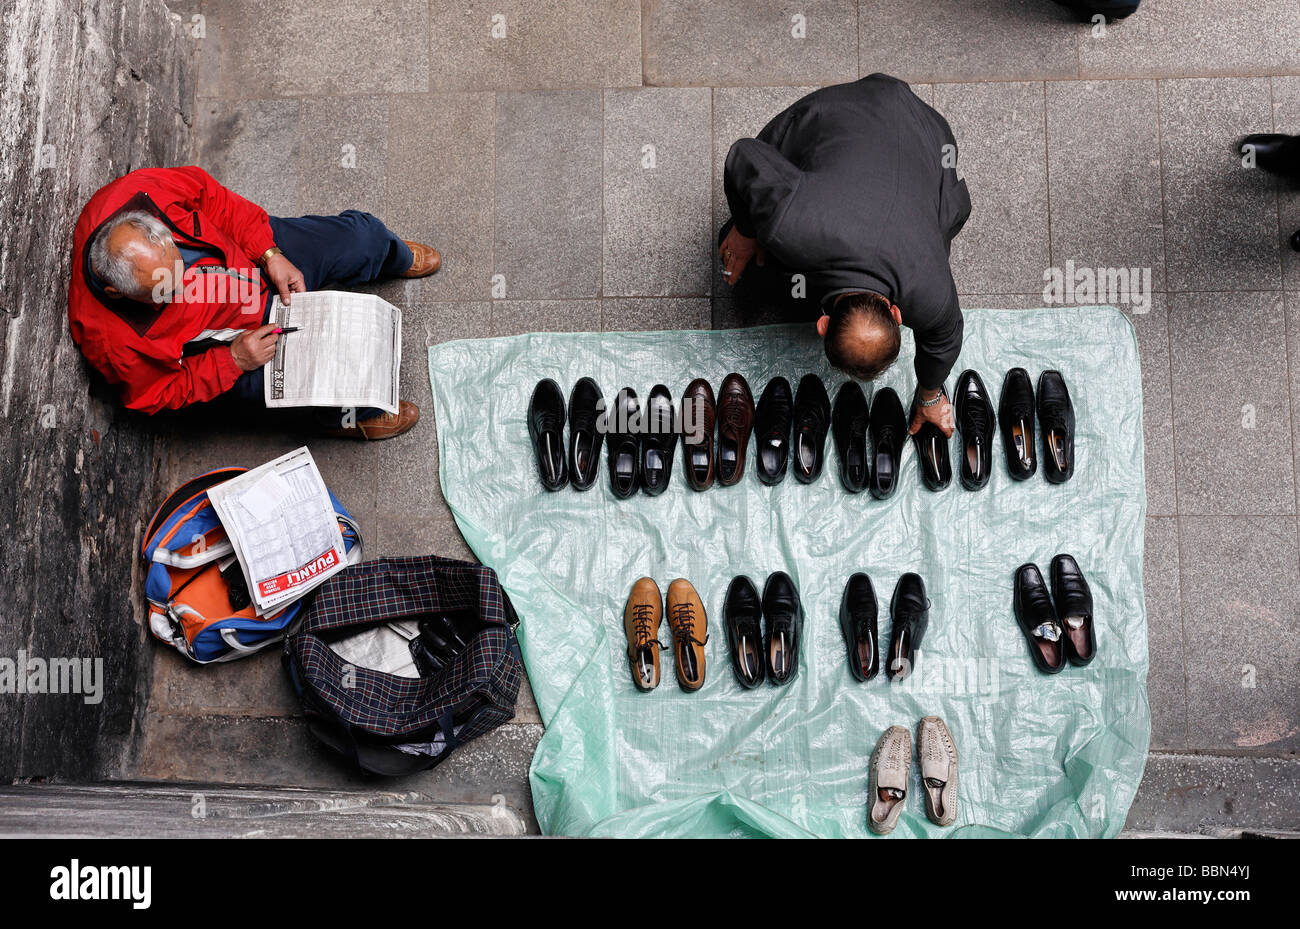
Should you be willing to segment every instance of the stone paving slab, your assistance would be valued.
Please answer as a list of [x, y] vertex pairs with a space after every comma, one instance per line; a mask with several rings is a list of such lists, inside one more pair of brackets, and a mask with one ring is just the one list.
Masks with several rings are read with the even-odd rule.
[[430, 87], [436, 90], [511, 90], [638, 86], [641, 82], [640, 0], [604, 0], [596, 5], [585, 0], [495, 0], [491, 3], [432, 0], [429, 13]]
[[630, 90], [611, 90], [604, 92], [603, 237], [603, 296], [707, 296], [710, 291], [712, 256], [708, 245], [712, 223], [710, 195], [712, 104], [709, 88], [649, 88]]
[[883, 71], [909, 81], [1003, 81], [1075, 78], [1078, 73], [1077, 40], [1083, 29], [1065, 9], [1041, 0], [860, 0], [860, 75]]
[[855, 0], [805, 0], [793, 5], [783, 0], [644, 0], [642, 18], [644, 82], [649, 85], [680, 85], [823, 84], [854, 80], [858, 75], [858, 30]]
[[495, 201], [496, 211], [494, 275], [500, 275], [508, 298], [525, 299], [596, 297], [601, 293], [602, 236], [601, 231], [602, 175], [602, 94], [596, 90], [502, 93], [497, 96]]
[[1179, 530], [1177, 519], [1148, 517], [1145, 526], [1144, 587], [1147, 616], [1149, 664], [1147, 688], [1151, 717], [1151, 750], [1186, 748], [1187, 744], [1187, 692], [1184, 647], [1185, 636], [1180, 595]]
[[1300, 65], [1300, 48], [1295, 39], [1300, 33], [1300, 6], [1290, 0], [1236, 0], [1228, 6], [1218, 0], [1144, 0], [1137, 14], [1107, 27], [1102, 35], [1095, 36], [1088, 27], [1081, 27], [1078, 55], [1081, 77], [1161, 77], [1181, 75], [1255, 75], [1296, 70]]
[[1295, 517], [1181, 517], [1179, 521], [1181, 596], [1186, 645], [1189, 745], [1220, 746], [1259, 752], [1295, 752], [1300, 745], [1296, 708], [1300, 703], [1300, 648], [1294, 631], [1300, 627], [1300, 606], [1294, 593], [1300, 589], [1300, 567], [1297, 563], [1297, 523]]
[[206, 19], [207, 36], [203, 41], [200, 95], [230, 98], [286, 97], [316, 94], [420, 92], [429, 89], [428, 7], [426, 0], [387, 0], [381, 9], [344, 0], [204, 0], [201, 9]]
[[1282, 293], [1171, 294], [1169, 316], [1178, 501], [1180, 514], [1290, 515], [1296, 513], [1290, 401], [1286, 390], [1288, 371], [1284, 301]]
[[1261, 171], [1244, 169], [1234, 151], [1237, 139], [1271, 124], [1270, 81], [1266, 78], [1161, 80], [1159, 86], [1167, 287], [1172, 291], [1273, 290], [1282, 288], [1275, 183]]
[[972, 203], [972, 215], [952, 244], [951, 261], [959, 292], [1042, 292], [1044, 270], [1052, 265], [1049, 235], [1044, 99], [1044, 84], [1037, 82], [941, 84], [935, 86], [935, 108], [948, 119], [958, 143], [957, 173], [967, 181]]

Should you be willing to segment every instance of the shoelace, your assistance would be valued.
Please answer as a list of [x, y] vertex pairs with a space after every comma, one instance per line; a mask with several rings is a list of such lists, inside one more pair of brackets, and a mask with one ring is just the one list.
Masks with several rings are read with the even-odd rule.
[[577, 432], [595, 432], [600, 412], [593, 406], [575, 404], [571, 409], [571, 430]]
[[737, 403], [733, 404], [729, 403], [722, 406], [720, 413], [722, 426], [732, 428], [738, 431], [743, 431], [745, 415], [745, 412], [741, 404]]
[[636, 604], [633, 608], [633, 629], [637, 647], [647, 647], [651, 646], [662, 647], [662, 645], [657, 639], [652, 637], [650, 631], [653, 615], [653, 604]]
[[1067, 421], [1066, 413], [1067, 409], [1065, 402], [1058, 400], [1048, 400], [1041, 403], [1039, 418], [1043, 425], [1048, 428], [1064, 429]]
[[966, 416], [962, 417], [969, 422], [962, 424], [969, 426], [969, 431], [978, 435], [983, 435], [987, 434], [990, 424], [987, 411], [982, 404], [971, 403], [966, 406], [964, 412]]
[[703, 647], [707, 641], [700, 641], [696, 635], [694, 627], [696, 619], [694, 615], [693, 603], [685, 602], [673, 604], [671, 622], [674, 639], [681, 644], [693, 644]]

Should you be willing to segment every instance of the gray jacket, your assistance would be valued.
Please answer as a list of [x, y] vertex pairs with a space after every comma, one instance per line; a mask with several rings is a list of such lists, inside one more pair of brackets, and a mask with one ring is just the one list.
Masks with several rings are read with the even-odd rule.
[[971, 213], [967, 185], [956, 175], [956, 143], [946, 119], [917, 97], [905, 82], [875, 73], [856, 82], [827, 87], [805, 96], [773, 119], [755, 139], [740, 139], [731, 146], [726, 162], [724, 184], [733, 219], [740, 233], [756, 238], [779, 263], [807, 275], [809, 287], [827, 299], [847, 290], [879, 292], [899, 307], [904, 324], [913, 330], [917, 347], [915, 367], [920, 386], [935, 388], [944, 382], [957, 358], [962, 344], [963, 320], [949, 264], [950, 243]]

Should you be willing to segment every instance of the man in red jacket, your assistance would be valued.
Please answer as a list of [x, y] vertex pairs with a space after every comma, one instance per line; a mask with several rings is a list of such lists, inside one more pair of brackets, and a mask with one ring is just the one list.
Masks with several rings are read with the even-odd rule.
[[[263, 407], [263, 366], [272, 358], [279, 333], [265, 322], [273, 295], [291, 303], [292, 294], [333, 284], [348, 286], [390, 276], [418, 278], [437, 272], [442, 256], [429, 246], [400, 239], [371, 214], [348, 210], [336, 217], [277, 218], [224, 187], [199, 167], [137, 170], [104, 186], [85, 205], [74, 232], [68, 319], [72, 336], [89, 361], [112, 383], [120, 384], [126, 407], [151, 413], [209, 401]], [[410, 429], [419, 419], [418, 407], [403, 400], [396, 415], [368, 409], [327, 413], [329, 435], [367, 439], [385, 439]]]

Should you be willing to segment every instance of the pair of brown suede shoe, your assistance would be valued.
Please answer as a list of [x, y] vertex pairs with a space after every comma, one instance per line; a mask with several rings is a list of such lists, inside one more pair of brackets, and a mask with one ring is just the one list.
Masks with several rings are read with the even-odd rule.
[[730, 373], [722, 382], [716, 403], [711, 385], [702, 378], [691, 382], [682, 398], [682, 422], [685, 471], [688, 486], [697, 491], [707, 490], [716, 480], [721, 486], [736, 485], [743, 477], [749, 441], [753, 427], [755, 408], [751, 390], [745, 378], [737, 373]]
[[[702, 601], [689, 581], [679, 578], [670, 583], [667, 593], [667, 619], [672, 635], [677, 680], [682, 689], [691, 692], [699, 690], [704, 685], [706, 668], [707, 618]], [[634, 684], [641, 691], [652, 691], [660, 682], [660, 651], [662, 644], [658, 638], [664, 610], [664, 600], [655, 581], [647, 576], [635, 581], [625, 606], [624, 627], [628, 642], [628, 657]]]

